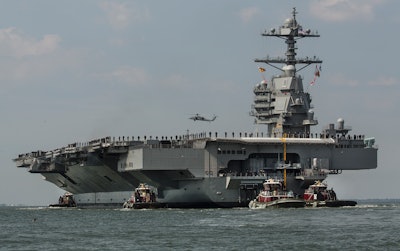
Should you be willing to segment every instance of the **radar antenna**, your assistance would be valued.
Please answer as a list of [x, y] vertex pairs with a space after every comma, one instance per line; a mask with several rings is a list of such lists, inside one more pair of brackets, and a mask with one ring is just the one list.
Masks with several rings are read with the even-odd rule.
[[[269, 84], [265, 79], [254, 88], [255, 99], [250, 115], [255, 117], [255, 124], [268, 124], [268, 134], [272, 136], [278, 136], [289, 135], [289, 137], [297, 135], [304, 135], [306, 138], [310, 133], [310, 127], [318, 124], [318, 120], [314, 119], [314, 114], [311, 103], [311, 97], [309, 93], [304, 92], [302, 78], [296, 74], [296, 64], [305, 65], [298, 70], [299, 71], [312, 64], [321, 63], [323, 61], [315, 57], [311, 58], [296, 58], [296, 43], [298, 39], [310, 37], [319, 37], [319, 34], [308, 29], [304, 31], [302, 26], [297, 23], [296, 16], [297, 13], [294, 7], [290, 18], [286, 19], [284, 23], [278, 30], [272, 29], [268, 32], [263, 32], [261, 36], [276, 37], [283, 39], [287, 45], [287, 49], [284, 57], [279, 57], [275, 58], [269, 57], [262, 59], [255, 59], [255, 62], [260, 62], [265, 63], [283, 72], [281, 75], [273, 76]], [[284, 64], [283, 67], [279, 67], [274, 64]], [[315, 76], [319, 76], [319, 72], [315, 72]]]
[[314, 56], [313, 58], [305, 57], [307, 58], [296, 58], [296, 52], [297, 48], [295, 46], [297, 40], [308, 37], [321, 37], [317, 32], [313, 32], [309, 29], [303, 30], [303, 27], [297, 23], [296, 18], [296, 8], [293, 8], [292, 14], [292, 18], [286, 19], [283, 25], [277, 30], [273, 28], [269, 32], [265, 31], [261, 36], [276, 37], [284, 39], [287, 45], [286, 58], [279, 58], [281, 57], [273, 58], [267, 57], [263, 59], [255, 59], [255, 62], [265, 63], [279, 70], [284, 71], [279, 67], [273, 64], [284, 64], [289, 65], [306, 64], [298, 70], [299, 71], [312, 64], [317, 63], [322, 63], [322, 61]]

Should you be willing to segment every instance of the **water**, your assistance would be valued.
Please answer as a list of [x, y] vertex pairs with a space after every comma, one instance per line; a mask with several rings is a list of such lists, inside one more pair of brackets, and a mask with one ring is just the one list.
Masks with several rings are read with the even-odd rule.
[[109, 209], [52, 209], [44, 207], [0, 207], [0, 250], [206, 250], [347, 250], [400, 250], [400, 201], [360, 202], [357, 207], [339, 208], [272, 209], [262, 210], [250, 210], [245, 208], [229, 209], [166, 209], [144, 210]]

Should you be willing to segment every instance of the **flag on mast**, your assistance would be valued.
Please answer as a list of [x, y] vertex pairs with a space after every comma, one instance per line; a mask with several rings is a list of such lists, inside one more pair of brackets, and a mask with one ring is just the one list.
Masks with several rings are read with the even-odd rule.
[[258, 67], [258, 69], [261, 74], [263, 81], [262, 82], [263, 84], [267, 84], [267, 82], [264, 75], [263, 76], [263, 72], [267, 71], [264, 69], [266, 68]]
[[317, 65], [316, 64], [315, 72], [315, 76], [320, 77], [320, 72]]
[[[317, 64], [315, 70], [314, 75], [314, 79], [311, 81], [310, 85], [314, 85], [317, 77], [320, 77], [320, 69], [319, 71]], [[320, 68], [321, 70], [321, 67]]]

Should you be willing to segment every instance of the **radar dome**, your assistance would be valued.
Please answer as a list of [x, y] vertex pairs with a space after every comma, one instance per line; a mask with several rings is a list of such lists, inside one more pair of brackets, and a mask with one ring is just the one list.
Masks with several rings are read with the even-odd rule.
[[345, 129], [344, 128], [344, 119], [340, 118], [337, 120], [338, 125], [338, 129], [341, 130]]
[[294, 76], [295, 68], [293, 65], [285, 65], [282, 69], [285, 73], [286, 76]]
[[307, 116], [309, 120], [313, 120], [314, 118], [314, 111], [311, 109], [309, 109], [307, 115]]
[[286, 28], [289, 28], [293, 26], [295, 25], [293, 25], [294, 21], [292, 18], [289, 18], [284, 21], [284, 25], [282, 25]]

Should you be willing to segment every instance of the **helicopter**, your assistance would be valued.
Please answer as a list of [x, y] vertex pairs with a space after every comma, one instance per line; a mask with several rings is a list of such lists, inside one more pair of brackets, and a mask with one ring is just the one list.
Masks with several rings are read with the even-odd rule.
[[209, 119], [204, 117], [197, 113], [198, 114], [196, 114], [193, 116], [188, 118], [194, 121], [204, 121], [211, 122], [215, 120], [217, 116], [215, 115], [213, 115], [213, 118]]

